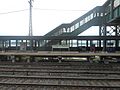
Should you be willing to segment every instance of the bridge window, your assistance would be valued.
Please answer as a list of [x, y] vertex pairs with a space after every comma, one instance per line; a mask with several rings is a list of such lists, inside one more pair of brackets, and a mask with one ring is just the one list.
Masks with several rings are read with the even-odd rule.
[[65, 28], [61, 29], [64, 31], [62, 32], [66, 32], [66, 29]]
[[96, 11], [93, 11], [93, 18], [96, 17]]
[[91, 16], [90, 14], [87, 18], [88, 22], [89, 21], [91, 20]]
[[67, 32], [71, 32], [69, 27], [68, 29], [67, 27]]
[[21, 40], [17, 40], [17, 46], [20, 46]]
[[105, 14], [101, 13], [100, 16], [103, 16]]
[[71, 40], [69, 41], [70, 47], [77, 47], [77, 40]]
[[2, 46], [2, 41], [0, 41], [0, 48], [2, 48], [3, 44]]
[[67, 45], [67, 40], [62, 40], [61, 43], [61, 45]]
[[10, 43], [11, 41], [11, 46], [16, 46], [16, 40], [11, 40]]
[[85, 20], [84, 19], [80, 21], [80, 26], [84, 24], [85, 22]]
[[85, 20], [86, 23], [91, 20], [91, 15], [90, 15], [86, 17]]
[[7, 47], [9, 46], [9, 40], [8, 40], [4, 42], [4, 46]]
[[[32, 44], [34, 48], [35, 46], [36, 48], [36, 40], [33, 40]], [[46, 41], [47, 43], [47, 40]]]
[[99, 13], [97, 13], [97, 17], [99, 17]]
[[86, 16], [85, 21], [86, 24], [88, 22], [88, 18]]
[[39, 44], [37, 40], [36, 43], [36, 47], [39, 47]]
[[106, 5], [105, 12], [106, 14], [110, 12], [110, 9], [111, 5], [110, 3], [107, 7]]
[[75, 25], [75, 29], [79, 28], [79, 23], [76, 23]]
[[79, 40], [78, 42], [78, 46], [87, 46], [87, 41], [85, 40]]
[[94, 12], [93, 17], [96, 17], [96, 13], [95, 14]]
[[94, 43], [96, 47], [99, 47], [99, 41], [98, 40], [94, 40], [93, 43], [93, 45]]
[[93, 12], [90, 16], [91, 19], [93, 19]]
[[107, 47], [115, 47], [115, 40], [108, 40], [107, 43]]
[[71, 27], [71, 32], [74, 31], [74, 26]]
[[114, 17], [118, 17], [118, 9], [115, 9], [114, 13]]
[[114, 8], [115, 8], [120, 5], [120, 0], [114, 0]]
[[60, 32], [62, 31], [60, 30], [58, 31], [59, 35], [63, 33]]
[[90, 39], [88, 42], [88, 47], [90, 47]]
[[63, 32], [63, 30], [61, 28], [59, 32], [61, 35]]
[[119, 41], [119, 48], [120, 46], [120, 39]]
[[82, 25], [82, 21], [80, 21], [80, 27]]
[[73, 47], [77, 47], [77, 40], [73, 40]]
[[[27, 46], [30, 46], [30, 40], [27, 40], [26, 42]], [[19, 43], [21, 44], [21, 39]]]
[[103, 42], [105, 41], [101, 40], [101, 47], [103, 47]]
[[74, 46], [72, 44], [72, 40], [69, 41], [70, 47]]

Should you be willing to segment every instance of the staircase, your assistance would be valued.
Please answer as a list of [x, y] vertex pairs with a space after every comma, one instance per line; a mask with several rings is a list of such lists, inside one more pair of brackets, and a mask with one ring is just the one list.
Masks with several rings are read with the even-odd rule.
[[[103, 24], [104, 20], [104, 13], [103, 9], [104, 10], [102, 6], [98, 6], [94, 8], [82, 16], [72, 22], [68, 24], [62, 24], [46, 34], [45, 36], [44, 34], [45, 37], [50, 36], [76, 36], [90, 28], [90, 27], [95, 26], [101, 26]], [[53, 42], [52, 40], [47, 43], [45, 44], [49, 44]], [[57, 40], [54, 44], [54, 45], [58, 43], [58, 42]], [[47, 45], [42, 45], [45, 46]]]

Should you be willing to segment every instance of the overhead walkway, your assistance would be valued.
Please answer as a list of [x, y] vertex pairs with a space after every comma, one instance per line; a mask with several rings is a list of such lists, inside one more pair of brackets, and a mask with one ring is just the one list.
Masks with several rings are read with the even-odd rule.
[[[82, 16], [70, 23], [66, 24], [62, 24], [46, 34], [47, 35], [43, 35], [46, 37], [53, 36], [77, 36], [81, 33], [87, 30], [88, 29], [93, 26], [100, 26], [102, 25], [104, 21], [103, 22], [104, 17], [103, 19], [104, 14], [103, 12], [103, 8], [102, 6], [98, 6], [94, 8]], [[50, 40], [52, 41], [48, 41], [47, 43], [43, 44], [43, 47], [49, 45], [53, 45], [58, 44], [59, 40], [54, 41]]]
[[74, 35], [74, 36], [78, 35], [83, 32], [89, 28], [93, 26], [99, 26], [103, 24], [103, 14], [104, 16], [103, 11], [103, 7], [102, 6], [98, 6], [96, 7], [85, 14], [72, 22], [69, 24], [62, 24], [51, 31], [45, 35], [43, 36], [51, 36], [66, 35]]
[[76, 36], [80, 34], [88, 29], [93, 26], [101, 26], [103, 23], [103, 19], [104, 13], [103, 15], [103, 10], [102, 6], [98, 6], [96, 7], [90, 11], [79, 18], [71, 23], [71, 27], [72, 29], [70, 33], [70, 35], [71, 35], [74, 36], [72, 35]]
[[61, 24], [61, 25], [57, 27], [51, 31], [49, 32], [45, 35], [43, 36], [58, 36], [59, 33], [59, 35], [62, 34], [62, 30], [66, 29], [64, 28], [69, 28], [70, 26], [70, 24]]

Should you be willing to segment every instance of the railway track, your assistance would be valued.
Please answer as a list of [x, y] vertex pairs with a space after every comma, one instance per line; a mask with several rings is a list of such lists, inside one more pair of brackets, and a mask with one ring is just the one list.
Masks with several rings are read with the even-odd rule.
[[1, 90], [120, 90], [120, 87], [118, 86], [71, 86], [69, 85], [70, 86], [66, 85], [45, 85], [41, 84], [43, 85], [39, 85], [33, 84], [35, 85], [31, 84], [1, 84], [0, 87]]
[[92, 64], [88, 63], [84, 63], [72, 62], [74, 63], [68, 62], [64, 62], [60, 63], [56, 62], [44, 62], [40, 63], [0, 63], [0, 90], [120, 90], [120, 67], [119, 63], [107, 64], [100, 64], [94, 63]]
[[120, 67], [120, 64], [118, 63], [112, 63], [108, 64], [100, 63], [96, 63], [82, 62], [60, 62], [62, 63], [54, 62], [45, 62], [31, 63], [33, 62], [29, 63], [25, 63], [19, 62], [21, 63], [17, 62], [19, 63], [4, 62], [0, 62], [0, 66], [12, 66], [21, 67], [25, 66], [28, 67], [26, 66], [38, 67], [42, 66], [51, 67], [59, 67], [59, 68], [64, 66], [65, 67], [70, 67], [74, 68], [75, 67], [80, 67], [78, 68], [82, 67], [86, 67], [87, 66], [89, 68], [93, 68], [98, 67], [96, 68], [101, 67], [101, 68], [104, 67], [102, 68], [109, 67], [107, 68], [118, 67], [116, 66]]
[[9, 70], [2, 70], [0, 71], [0, 75], [17, 75], [32, 76], [59, 76], [63, 77], [61, 76], [75, 77], [85, 77], [83, 76], [90, 77], [106, 77], [104, 76], [111, 77], [120, 77], [120, 72], [116, 71], [115, 72], [113, 71], [40, 71], [36, 70], [38, 71], [32, 70], [34, 71], [30, 70], [32, 71], [20, 70], [11, 70], [7, 69]]
[[70, 68], [62, 66], [64, 67], [57, 67], [57, 65], [53, 67], [42, 66], [38, 67], [39, 66], [35, 67], [36, 66], [32, 67], [33, 66], [25, 67], [21, 67], [23, 66], [18, 67], [14, 66], [0, 66], [0, 75], [18, 75], [33, 76], [59, 76], [63, 77], [61, 76], [77, 77], [84, 77], [82, 76], [91, 77], [106, 77], [104, 76], [113, 77], [120, 77], [120, 71], [119, 73], [120, 69], [117, 67], [118, 68], [113, 67], [115, 68], [110, 68], [107, 66], [106, 68], [105, 66], [101, 68], [102, 67], [97, 66], [100, 68], [95, 67], [97, 68], [88, 68], [87, 66], [85, 67], [72, 67]]
[[0, 90], [7, 90], [6, 87], [7, 89], [9, 86], [9, 90], [19, 90], [23, 89], [28, 90], [41, 90], [39, 89], [46, 90], [73, 90], [71, 89], [78, 90], [86, 89], [89, 90], [119, 90], [120, 88], [120, 78], [92, 78], [82, 78], [78, 77], [80, 78], [70, 77], [72, 78], [68, 77], [44, 77], [26, 76], [28, 77], [24, 76], [0, 76], [0, 88], [3, 88]]
[[68, 71], [119, 71], [120, 69], [120, 64], [106, 64], [108, 65], [104, 64], [92, 64], [88, 63], [88, 64], [83, 63], [82, 65], [82, 63], [80, 64], [74, 62], [73, 64], [65, 63], [56, 63], [58, 62], [54, 63], [50, 62], [52, 63], [43, 63], [45, 62], [37, 64], [32, 63], [28, 64], [30, 63], [0, 63], [0, 70], [7, 70], [7, 69], [16, 71], [19, 70], [17, 71], [22, 70], [29, 71], [33, 70], [32, 71], [34, 70], [37, 71], [37, 70], [41, 71], [39, 70], [44, 71], [42, 70], [46, 71], [44, 70], [55, 71], [53, 70], [58, 71], [63, 71], [61, 70]]

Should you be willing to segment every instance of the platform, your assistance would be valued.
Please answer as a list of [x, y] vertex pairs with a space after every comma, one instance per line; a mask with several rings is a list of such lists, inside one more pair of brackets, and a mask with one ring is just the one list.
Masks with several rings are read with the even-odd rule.
[[94, 56], [107, 57], [120, 57], [120, 53], [116, 52], [118, 53], [113, 53], [99, 52], [94, 53], [92, 52], [79, 52], [81, 53], [77, 52], [72, 52], [68, 51], [64, 52], [62, 51], [60, 52], [56, 51], [58, 52], [54, 51], [41, 51], [37, 52], [0, 52], [0, 56], [32, 56], [47, 57], [56, 57], [60, 56], [65, 57], [90, 57]]

